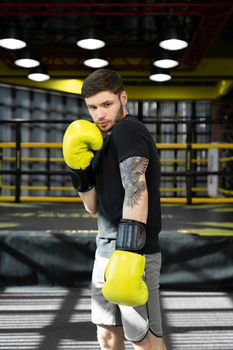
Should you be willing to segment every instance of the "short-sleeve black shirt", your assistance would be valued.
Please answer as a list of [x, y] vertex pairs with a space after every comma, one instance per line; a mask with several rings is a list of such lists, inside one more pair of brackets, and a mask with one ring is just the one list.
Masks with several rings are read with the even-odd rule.
[[102, 150], [97, 153], [93, 162], [93, 166], [96, 178], [96, 187], [98, 198], [98, 223], [99, 233], [97, 237], [97, 248], [100, 254], [107, 257], [111, 255], [114, 246], [113, 242], [116, 238], [118, 224], [122, 216], [122, 211], [125, 192], [122, 183], [120, 172], [119, 163], [128, 158], [138, 156], [146, 158], [149, 160], [148, 166], [146, 172], [146, 180], [148, 192], [148, 216], [146, 229], [147, 237], [144, 253], [148, 254], [158, 252], [159, 248], [158, 235], [161, 229], [161, 219], [160, 196], [159, 188], [160, 186], [160, 165], [158, 152], [154, 141], [145, 125], [134, 117], [129, 114], [115, 125], [110, 135], [105, 138]]

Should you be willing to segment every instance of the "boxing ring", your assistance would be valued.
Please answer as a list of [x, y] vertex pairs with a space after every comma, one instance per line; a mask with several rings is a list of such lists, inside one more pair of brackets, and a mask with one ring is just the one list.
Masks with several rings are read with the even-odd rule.
[[[162, 167], [167, 164], [176, 163], [182, 164], [185, 170], [173, 172], [169, 171], [162, 171], [161, 177], [181, 177], [185, 178], [185, 188], [175, 187], [177, 188], [161, 188], [162, 193], [168, 192], [176, 193], [176, 197], [161, 197], [161, 203], [197, 204], [204, 203], [233, 203], [233, 191], [218, 187], [218, 177], [232, 177], [232, 172], [221, 170], [220, 165], [224, 163], [233, 161], [233, 156], [223, 157], [219, 157], [217, 150], [233, 150], [233, 143], [221, 143], [207, 144], [201, 143], [179, 144], [166, 144], [158, 143], [157, 147], [159, 151], [166, 150], [182, 150], [184, 153], [183, 158], [173, 159], [165, 159], [161, 158], [161, 163]], [[0, 201], [21, 202], [81, 202], [80, 198], [74, 197], [74, 192], [73, 187], [69, 186], [52, 186], [48, 184], [45, 186], [39, 186], [21, 185], [21, 179], [23, 175], [42, 175], [48, 178], [58, 175], [68, 177], [67, 171], [56, 171], [52, 170], [54, 164], [65, 164], [62, 156], [62, 143], [17, 142], [0, 142], [0, 148], [2, 151], [1, 163], [2, 163], [0, 174], [5, 175], [11, 175], [15, 176], [15, 185], [8, 185], [1, 182], [0, 189], [14, 191], [14, 195], [0, 195]], [[48, 192], [58, 191], [71, 192], [73, 196], [52, 196], [35, 196], [31, 195], [25, 196], [20, 194], [23, 190], [32, 191], [50, 191]], [[25, 150], [40, 149], [46, 150], [48, 157], [23, 157], [21, 153]], [[23, 163], [33, 164], [33, 162], [46, 164], [47, 170], [39, 171], [25, 170], [21, 167]], [[193, 178], [206, 176], [207, 187], [204, 188], [192, 187]], [[208, 159], [196, 159], [193, 153], [197, 150], [209, 150]], [[199, 163], [207, 163], [209, 168], [207, 171], [194, 171], [192, 168], [193, 164]], [[11, 162], [15, 165], [13, 170], [4, 170], [4, 163]], [[61, 154], [61, 157], [50, 157], [50, 151], [54, 149], [58, 150]], [[205, 197], [194, 196], [194, 193], [206, 191], [209, 195]], [[8, 156], [4, 156], [4, 150], [10, 149], [14, 155]], [[186, 191], [186, 197], [178, 197], [177, 193]], [[209, 153], [212, 149], [216, 153]], [[211, 170], [211, 166], [215, 168]]]
[[[165, 247], [165, 265], [169, 267], [163, 271], [162, 285], [169, 287], [174, 286], [200, 285], [205, 286], [216, 284], [212, 280], [210, 270], [202, 279], [200, 274], [198, 279], [193, 278], [192, 271], [196, 270], [195, 264], [191, 263], [191, 272], [185, 267], [179, 276], [180, 262], [177, 252], [189, 251], [187, 258], [198, 255], [199, 248], [203, 251], [203, 256], [197, 262], [198, 269], [205, 270], [206, 266], [211, 266], [209, 259], [216, 255], [220, 266], [228, 266], [232, 261], [228, 249], [232, 249], [232, 240], [233, 232], [230, 218], [233, 201], [233, 191], [219, 186], [225, 182], [218, 179], [232, 178], [232, 172], [225, 169], [224, 165], [233, 161], [231, 154], [222, 154], [222, 150], [233, 151], [233, 143], [186, 143], [178, 144], [158, 143], [157, 147], [160, 153], [162, 173], [162, 180], [169, 178], [169, 184], [178, 186], [161, 186], [163, 218], [163, 227], [161, 235], [162, 248]], [[10, 239], [17, 246], [25, 243], [30, 236], [30, 249], [36, 250], [37, 242], [47, 247], [49, 252], [54, 249], [53, 255], [59, 272], [59, 266], [66, 266], [67, 283], [73, 280], [72, 274], [65, 262], [69, 260], [70, 248], [67, 246], [67, 255], [65, 259], [65, 242], [70, 241], [81, 248], [74, 252], [73, 260], [79, 259], [79, 266], [75, 268], [78, 274], [86, 270], [88, 277], [91, 271], [90, 267], [94, 256], [95, 246], [95, 237], [97, 232], [96, 217], [85, 212], [80, 199], [71, 185], [69, 175], [64, 165], [62, 154], [62, 142], [21, 142], [20, 137], [18, 142], [1, 142], [0, 146], [3, 150], [1, 175], [13, 176], [15, 184], [1, 183], [1, 188], [12, 195], [0, 195], [0, 203], [9, 203], [2, 225], [1, 238], [3, 242]], [[12, 203], [19, 207], [25, 203], [35, 207], [35, 213], [29, 213], [25, 220], [18, 221], [15, 232], [10, 223], [18, 216], [10, 216], [13, 209]], [[63, 283], [58, 272], [54, 277], [50, 268], [49, 257], [45, 251], [42, 261], [47, 261], [46, 270], [49, 277], [43, 280], [53, 283]], [[25, 155], [23, 151], [45, 150], [46, 157]], [[44, 185], [29, 184], [33, 176], [40, 176], [47, 181]], [[227, 218], [213, 212], [225, 205], [229, 210]], [[227, 288], [231, 288], [232, 284], [228, 277], [223, 275], [216, 278], [222, 280]], [[186, 220], [177, 213], [176, 207], [190, 216], [189, 225], [185, 224]], [[37, 210], [44, 212], [44, 204], [47, 209], [45, 216], [46, 226], [41, 222]], [[166, 221], [171, 216], [173, 221], [178, 216], [180, 221], [166, 228]], [[176, 158], [164, 158], [168, 149], [178, 153]], [[33, 280], [40, 282], [40, 273], [36, 270], [30, 275]], [[30, 169], [28, 165], [35, 163], [44, 166], [43, 170]], [[196, 212], [199, 219], [202, 215], [202, 226], [194, 225]], [[53, 187], [51, 179], [57, 176], [61, 184]], [[170, 164], [179, 164], [175, 172], [170, 170]], [[199, 176], [204, 179], [202, 187], [196, 182]], [[83, 246], [88, 247], [86, 256], [81, 253]], [[65, 219], [70, 217], [69, 210], [74, 212], [68, 223]], [[7, 163], [12, 165], [11, 169], [3, 169]], [[62, 212], [60, 217], [54, 213], [55, 209]], [[36, 221], [31, 223], [28, 227], [28, 221], [31, 217]], [[218, 254], [218, 249], [221, 245], [224, 253]], [[22, 184], [22, 179], [26, 175], [27, 183]], [[53, 222], [50, 227], [48, 219], [52, 216]], [[63, 259], [59, 254], [62, 245], [63, 249]], [[11, 150], [10, 155], [3, 154], [7, 149]], [[12, 271], [17, 270], [13, 260]], [[200, 158], [200, 151], [206, 152]], [[18, 238], [17, 226], [21, 232]], [[204, 169], [196, 167], [204, 164]], [[50, 195], [40, 195], [41, 191]], [[30, 255], [32, 251], [27, 251], [26, 256]], [[23, 209], [20, 215], [26, 215]], [[52, 169], [58, 164], [60, 168]], [[58, 249], [57, 256], [54, 246]], [[56, 156], [52, 153], [56, 149]], [[39, 193], [35, 197], [32, 193]], [[201, 213], [206, 210], [206, 215]]]
[[[73, 189], [62, 155], [62, 142], [28, 142], [23, 138], [22, 123], [15, 123], [14, 141], [0, 142], [0, 214], [0, 289], [0, 349], [19, 350], [23, 346], [31, 350], [48, 348], [62, 350], [69, 349], [98, 349], [95, 330], [90, 321], [90, 281], [95, 251], [95, 239], [97, 232], [96, 217], [85, 212], [81, 201]], [[233, 208], [233, 192], [229, 185], [232, 176], [231, 165], [233, 161], [233, 144], [229, 142], [221, 143], [199, 143], [195, 142], [175, 143], [163, 143], [157, 142], [157, 146], [160, 154], [162, 177], [161, 188], [162, 218], [163, 226], [160, 236], [161, 248], [163, 255], [163, 265], [161, 273], [161, 298], [164, 317], [166, 338], [169, 350], [190, 349], [192, 344], [197, 344], [199, 350], [232, 350], [232, 333], [233, 314], [232, 307], [233, 274], [232, 270], [233, 230], [232, 218]], [[125, 349], [133, 349], [128, 342]], [[167, 156], [168, 151], [174, 152]]]

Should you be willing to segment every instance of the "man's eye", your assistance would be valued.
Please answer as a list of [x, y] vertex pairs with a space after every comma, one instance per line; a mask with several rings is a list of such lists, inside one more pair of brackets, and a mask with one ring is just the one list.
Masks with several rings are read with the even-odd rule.
[[108, 103], [104, 104], [104, 107], [110, 107], [111, 105], [111, 103]]

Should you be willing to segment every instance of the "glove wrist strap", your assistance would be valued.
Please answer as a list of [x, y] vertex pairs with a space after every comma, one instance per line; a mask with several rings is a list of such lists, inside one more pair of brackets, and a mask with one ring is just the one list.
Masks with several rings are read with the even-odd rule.
[[118, 226], [118, 230], [116, 244], [116, 249], [122, 250], [126, 250], [139, 253], [142, 253], [142, 250], [145, 245], [146, 241], [146, 225], [143, 223], [133, 220], [125, 219], [121, 219], [121, 220]]
[[75, 169], [69, 168], [69, 171], [71, 178], [73, 186], [79, 192], [86, 192], [88, 191], [95, 186], [95, 178], [93, 170], [91, 165], [90, 165], [85, 169]]

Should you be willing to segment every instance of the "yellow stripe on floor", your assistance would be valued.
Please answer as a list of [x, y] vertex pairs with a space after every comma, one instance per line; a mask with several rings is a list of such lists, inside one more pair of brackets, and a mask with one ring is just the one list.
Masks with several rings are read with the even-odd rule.
[[196, 223], [195, 224], [206, 226], [219, 227], [225, 228], [229, 228], [229, 229], [233, 228], [233, 222], [204, 222], [206, 221], [202, 222], [204, 221]]
[[14, 223], [0, 222], [0, 229], [4, 229], [9, 228], [17, 227], [20, 225], [18, 223]]
[[203, 236], [233, 236], [233, 230], [215, 229], [204, 228], [202, 229], [188, 229], [178, 230], [178, 232], [185, 234], [195, 234]]
[[229, 212], [233, 212], [233, 207], [231, 206], [232, 207], [227, 207], [217, 208], [213, 208], [213, 210], [211, 211], [218, 212], [225, 212], [225, 213]]

